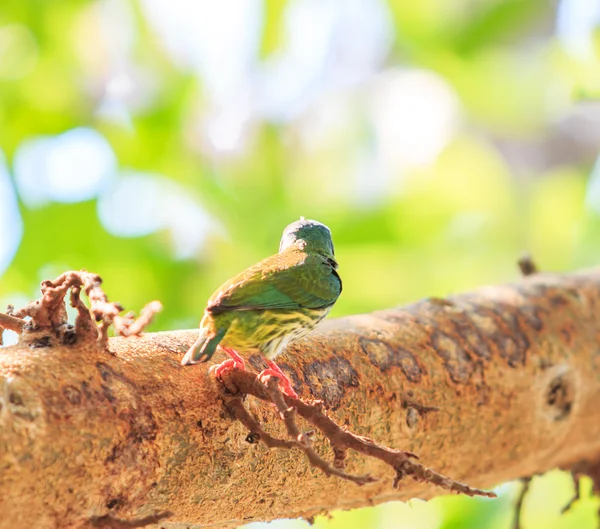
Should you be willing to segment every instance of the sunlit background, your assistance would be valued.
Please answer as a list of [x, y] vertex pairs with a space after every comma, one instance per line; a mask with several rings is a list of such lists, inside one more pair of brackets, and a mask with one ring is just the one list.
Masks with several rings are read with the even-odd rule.
[[[332, 228], [345, 289], [332, 315], [363, 312], [516, 278], [516, 259], [527, 249], [543, 269], [568, 270], [600, 263], [600, 5], [597, 0], [286, 0], [64, 0], [49, 2], [3, 0], [0, 13], [0, 303], [19, 306], [37, 296], [40, 281], [82, 266], [103, 276], [110, 297], [135, 310], [151, 299], [160, 299], [166, 308], [153, 325], [154, 330], [195, 327], [211, 290], [232, 274], [276, 250], [283, 226], [303, 215], [326, 223]], [[500, 486], [497, 502], [447, 496], [430, 502], [394, 503], [315, 519], [317, 528], [510, 528], [513, 522], [513, 505], [520, 484]], [[555, 472], [534, 481], [523, 510], [523, 528], [592, 528], [600, 500], [589, 498], [590, 482], [583, 481], [583, 498], [565, 515], [559, 514], [574, 492], [568, 474]], [[297, 529], [309, 526], [300, 521], [276, 521], [271, 527]], [[6, 344], [15, 338], [5, 331]]]

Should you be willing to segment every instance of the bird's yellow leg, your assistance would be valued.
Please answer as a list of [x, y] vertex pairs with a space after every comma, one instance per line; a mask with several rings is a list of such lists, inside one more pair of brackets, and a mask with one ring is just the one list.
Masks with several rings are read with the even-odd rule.
[[298, 399], [298, 395], [294, 390], [289, 379], [277, 364], [271, 360], [267, 360], [269, 367], [268, 369], [262, 371], [259, 375], [260, 380], [267, 376], [274, 376], [279, 379], [279, 384], [282, 391], [285, 395]]
[[245, 362], [243, 358], [233, 349], [226, 347], [221, 346], [224, 352], [225, 352], [232, 358], [225, 361], [218, 365], [215, 370], [215, 375], [218, 379], [226, 371], [232, 369], [236, 369], [245, 370]]

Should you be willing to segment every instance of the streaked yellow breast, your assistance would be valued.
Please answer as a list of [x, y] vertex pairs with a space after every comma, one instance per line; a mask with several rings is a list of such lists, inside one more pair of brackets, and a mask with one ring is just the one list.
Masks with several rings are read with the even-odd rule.
[[[234, 311], [214, 316], [214, 322], [217, 327], [228, 324], [229, 328], [220, 344], [235, 349], [241, 353], [259, 349], [270, 360], [283, 351], [288, 344], [308, 334], [328, 313], [330, 308], [320, 309], [275, 310], [255, 311]], [[222, 321], [226, 319], [230, 321]]]

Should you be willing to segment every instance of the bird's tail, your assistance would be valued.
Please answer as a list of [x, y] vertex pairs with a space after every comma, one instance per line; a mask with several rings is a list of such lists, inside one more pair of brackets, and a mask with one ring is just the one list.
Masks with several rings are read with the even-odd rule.
[[227, 329], [221, 329], [215, 334], [206, 334], [206, 332], [202, 330], [200, 332], [200, 336], [187, 352], [181, 362], [182, 366], [209, 361], [215, 352], [217, 347], [225, 334]]

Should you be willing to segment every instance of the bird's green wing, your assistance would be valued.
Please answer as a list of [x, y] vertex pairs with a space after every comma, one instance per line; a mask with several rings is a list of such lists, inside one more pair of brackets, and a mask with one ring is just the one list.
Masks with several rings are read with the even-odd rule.
[[301, 252], [290, 254], [277, 254], [255, 265], [233, 278], [220, 288], [210, 299], [207, 308], [213, 314], [234, 310], [244, 310], [289, 309], [306, 308], [315, 309], [328, 307], [336, 301], [341, 292], [341, 281], [335, 269], [321, 257], [317, 255], [308, 255]]

